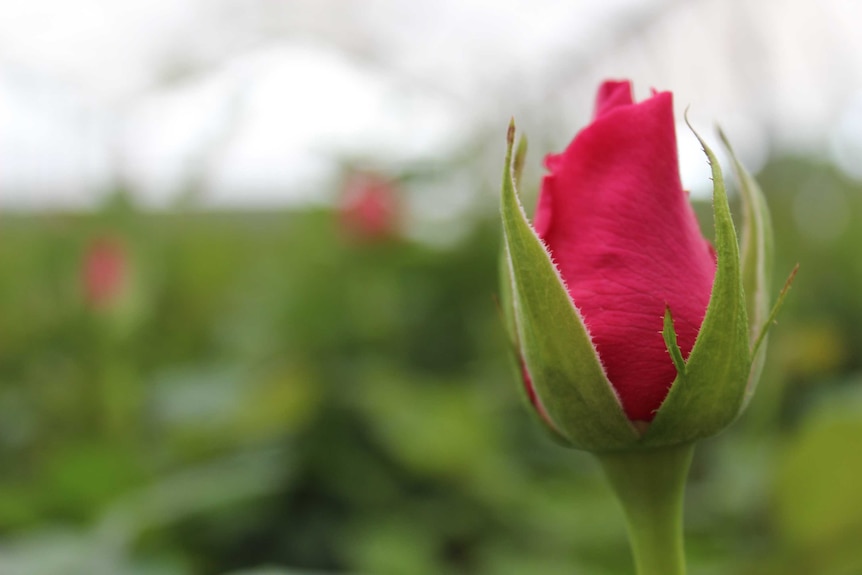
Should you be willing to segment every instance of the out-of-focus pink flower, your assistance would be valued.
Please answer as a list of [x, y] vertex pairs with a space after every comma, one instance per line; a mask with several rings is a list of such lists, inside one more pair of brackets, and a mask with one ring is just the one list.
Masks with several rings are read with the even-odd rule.
[[127, 288], [129, 268], [128, 255], [124, 246], [118, 239], [111, 237], [101, 237], [92, 241], [86, 250], [83, 263], [83, 279], [86, 301], [96, 308], [103, 308], [109, 306], [120, 298]]
[[397, 236], [400, 229], [402, 212], [398, 189], [393, 182], [379, 175], [368, 173], [358, 173], [350, 176], [347, 181], [338, 207], [342, 229], [352, 238], [363, 240], [380, 240]]

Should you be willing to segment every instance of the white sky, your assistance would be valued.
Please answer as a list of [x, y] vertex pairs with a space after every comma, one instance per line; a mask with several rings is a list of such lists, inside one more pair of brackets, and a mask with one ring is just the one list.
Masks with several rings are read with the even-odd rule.
[[[590, 1], [515, 0], [0, 0], [0, 209], [28, 209], [91, 206], [117, 177], [128, 183], [146, 206], [168, 206], [192, 181], [201, 185], [206, 205], [243, 206], [326, 200], [342, 158], [359, 158], [388, 169], [446, 157], [461, 146], [485, 142], [490, 154], [499, 155], [498, 129], [514, 114], [540, 153], [559, 149], [589, 116], [594, 89], [604, 77], [632, 77], [642, 98], [651, 86], [674, 91], [679, 115], [690, 104], [692, 120], [705, 132], [720, 120], [748, 163], [757, 168], [770, 147], [830, 154], [851, 171], [862, 162], [862, 43], [854, 25], [862, 20], [861, 3], [849, 1], [639, 0]], [[698, 190], [709, 177], [694, 139], [681, 131], [682, 171], [685, 185]]]

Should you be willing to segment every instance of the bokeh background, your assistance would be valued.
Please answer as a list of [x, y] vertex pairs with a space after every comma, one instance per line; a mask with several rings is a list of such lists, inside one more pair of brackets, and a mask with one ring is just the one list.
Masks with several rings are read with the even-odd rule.
[[[859, 575], [862, 571], [862, 38], [862, 4], [848, 0], [709, 0], [671, 1], [437, 0], [1, 0], [0, 5], [0, 572], [4, 575], [564, 574], [616, 575], [632, 572], [622, 516], [590, 456], [550, 445], [522, 407], [495, 304], [500, 229], [496, 213], [506, 124], [512, 115], [531, 140], [523, 194], [532, 205], [545, 153], [560, 150], [590, 116], [594, 90], [603, 78], [631, 77], [642, 99], [652, 87], [673, 90], [679, 117], [687, 106], [694, 125], [714, 143], [712, 125], [719, 121], [766, 192], [777, 230], [776, 288], [797, 261], [801, 269], [771, 341], [765, 376], [750, 409], [732, 429], [699, 445], [687, 495], [688, 550], [692, 575]], [[709, 176], [704, 158], [687, 129], [679, 127], [681, 174], [710, 233]]]

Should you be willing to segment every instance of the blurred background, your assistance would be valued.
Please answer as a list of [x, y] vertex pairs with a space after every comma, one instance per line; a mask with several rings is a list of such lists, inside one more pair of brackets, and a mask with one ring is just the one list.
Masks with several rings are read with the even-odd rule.
[[[713, 143], [713, 123], [720, 123], [767, 193], [777, 230], [776, 288], [797, 261], [801, 270], [771, 340], [765, 376], [750, 409], [731, 430], [699, 446], [687, 497], [688, 549], [692, 575], [862, 575], [862, 255], [862, 4], [853, 1], [633, 0], [436, 0], [0, 0], [0, 572], [4, 575], [562, 574], [621, 575], [633, 572], [621, 514], [590, 457], [548, 443], [522, 406], [494, 301], [500, 233], [497, 206], [506, 125], [512, 115], [531, 140], [523, 196], [532, 206], [545, 153], [561, 150], [590, 116], [595, 88], [605, 78], [633, 78], [639, 99], [652, 88], [673, 90], [679, 119], [687, 106], [693, 123]], [[681, 175], [710, 231], [708, 167], [692, 135], [679, 127]]]

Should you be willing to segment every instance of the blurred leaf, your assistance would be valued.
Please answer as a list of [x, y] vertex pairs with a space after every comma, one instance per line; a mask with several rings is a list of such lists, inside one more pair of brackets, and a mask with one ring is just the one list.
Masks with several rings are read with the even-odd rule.
[[127, 495], [110, 508], [97, 527], [97, 536], [110, 543], [113, 547], [122, 549], [145, 530], [162, 527], [192, 515], [212, 510], [236, 502], [271, 494], [281, 482], [288, 471], [287, 454], [282, 450], [270, 449], [229, 457], [167, 476], [149, 487]]
[[484, 456], [496, 452], [493, 433], [493, 420], [489, 419], [489, 407], [483, 404], [483, 396], [466, 382], [432, 381], [413, 382], [408, 386], [395, 375], [372, 371], [360, 397], [360, 404], [367, 412], [372, 428], [383, 445], [417, 473], [456, 477], [475, 473], [488, 459]]
[[859, 448], [859, 439], [862, 435], [862, 388], [858, 382], [846, 397], [837, 397], [820, 405], [808, 415], [796, 435], [788, 440], [780, 458], [775, 485], [777, 527], [790, 545], [804, 549], [821, 548], [832, 553], [843, 546], [854, 551], [857, 557], [862, 558], [858, 543], [862, 538], [862, 490], [859, 485], [862, 474], [862, 452]]
[[222, 575], [350, 575], [346, 573], [337, 573], [317, 571], [298, 570], [282, 568], [268, 567], [259, 568], [237, 571], [233, 571]]
[[77, 517], [87, 517], [100, 510], [111, 500], [134, 485], [139, 484], [144, 476], [142, 466], [137, 460], [137, 454], [129, 451], [126, 446], [95, 443], [71, 442], [45, 455], [45, 462], [43, 494], [49, 500], [52, 507], [72, 514]]
[[427, 527], [405, 518], [371, 524], [365, 524], [361, 531], [354, 532], [348, 547], [353, 558], [353, 563], [362, 573], [372, 573], [376, 575], [437, 575], [442, 567], [438, 562], [436, 557], [435, 540], [429, 536]]

